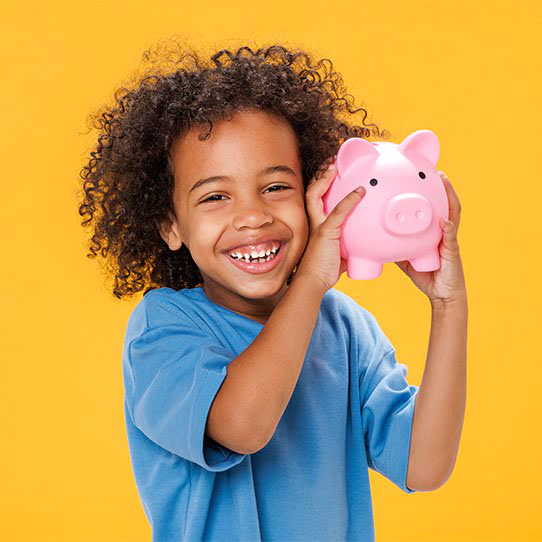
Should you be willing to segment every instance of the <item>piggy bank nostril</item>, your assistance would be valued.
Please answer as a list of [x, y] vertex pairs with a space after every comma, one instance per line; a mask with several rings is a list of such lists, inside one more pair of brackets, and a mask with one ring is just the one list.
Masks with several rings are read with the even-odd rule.
[[406, 216], [402, 213], [397, 213], [395, 218], [398, 223], [404, 223], [406, 219]]
[[415, 213], [415, 215], [417, 220], [423, 221], [424, 217], [425, 216], [423, 211], [419, 210]]

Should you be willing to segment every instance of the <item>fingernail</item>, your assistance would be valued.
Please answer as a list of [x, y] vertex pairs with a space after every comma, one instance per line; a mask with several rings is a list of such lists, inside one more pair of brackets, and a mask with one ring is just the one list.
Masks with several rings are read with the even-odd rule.
[[359, 187], [355, 189], [356, 194], [357, 193], [361, 193], [365, 192], [365, 188], [363, 186], [359, 186]]

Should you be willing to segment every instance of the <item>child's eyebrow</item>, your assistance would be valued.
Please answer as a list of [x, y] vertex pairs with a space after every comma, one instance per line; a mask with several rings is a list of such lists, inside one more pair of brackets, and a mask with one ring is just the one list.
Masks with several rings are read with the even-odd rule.
[[[295, 172], [289, 167], [285, 165], [277, 165], [275, 166], [270, 166], [263, 169], [258, 172], [256, 176], [261, 176], [266, 175], [277, 172], [283, 172], [295, 176]], [[227, 180], [231, 180], [231, 177], [227, 176], [220, 175], [218, 176], [213, 176], [199, 180], [193, 185], [189, 191], [189, 194], [196, 189], [201, 186], [208, 183], [222, 181]]]

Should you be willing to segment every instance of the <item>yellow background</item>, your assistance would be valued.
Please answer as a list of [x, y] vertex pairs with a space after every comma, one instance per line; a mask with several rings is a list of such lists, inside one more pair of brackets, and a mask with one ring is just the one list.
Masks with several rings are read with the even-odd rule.
[[[416, 129], [431, 129], [442, 143], [438, 168], [448, 173], [463, 206], [459, 236], [469, 296], [468, 399], [460, 451], [452, 478], [437, 491], [407, 495], [371, 470], [377, 541], [541, 541], [540, 491], [542, 464], [540, 406], [542, 301], [540, 291], [542, 177], [540, 171], [542, 3], [535, 1], [303, 1], [243, 2], [237, 1], [46, 1], [3, 2], [0, 20], [2, 190], [0, 220], [2, 246], [1, 285], [2, 373], [1, 520], [3, 541], [146, 542], [152, 538], [133, 480], [124, 425], [121, 350], [126, 321], [137, 301], [118, 301], [107, 289], [98, 263], [86, 258], [86, 235], [81, 227], [75, 198], [79, 172], [94, 140], [87, 132], [86, 115], [112, 98], [113, 91], [139, 67], [144, 49], [175, 34], [195, 45], [217, 48], [276, 43], [302, 47], [332, 60], [357, 103], [369, 109], [369, 120], [390, 131], [396, 144]], [[386, 264], [380, 279], [355, 282], [344, 275], [336, 285], [373, 313], [409, 370], [409, 383], [421, 383], [430, 328], [430, 304], [395, 264]]]

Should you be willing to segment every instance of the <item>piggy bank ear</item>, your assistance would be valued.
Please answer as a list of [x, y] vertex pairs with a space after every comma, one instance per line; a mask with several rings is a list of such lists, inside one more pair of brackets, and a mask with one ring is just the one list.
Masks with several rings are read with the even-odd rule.
[[346, 140], [339, 149], [337, 156], [336, 163], [338, 174], [342, 177], [353, 163], [362, 157], [372, 157], [376, 159], [379, 155], [379, 153], [372, 143], [362, 138], [353, 137]]
[[440, 152], [440, 144], [438, 138], [432, 131], [426, 130], [420, 130], [412, 133], [401, 142], [398, 149], [401, 153], [408, 157], [414, 155], [419, 155], [426, 159], [435, 167], [438, 161]]

